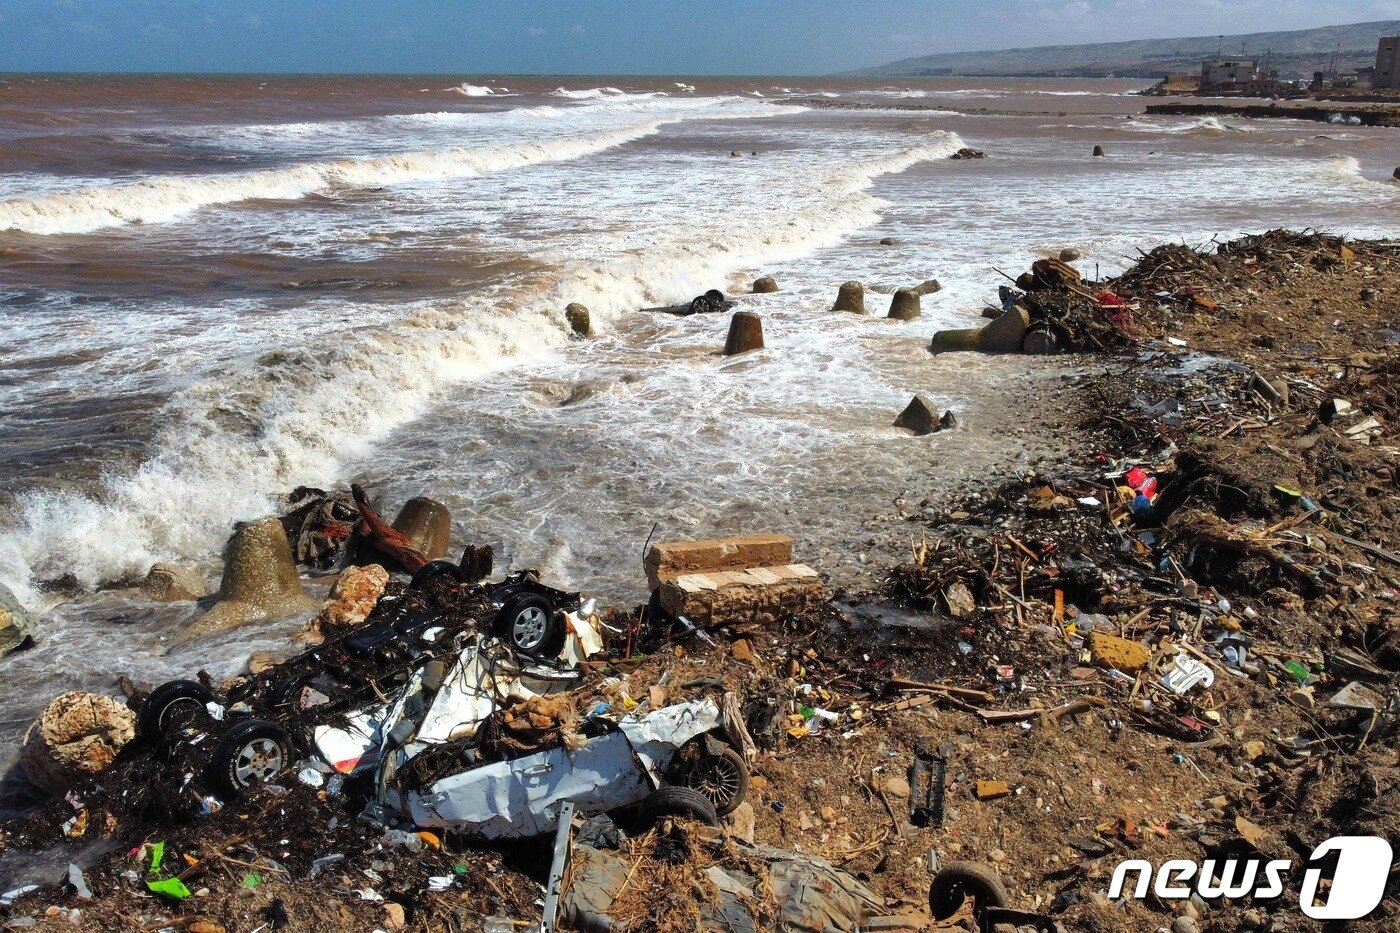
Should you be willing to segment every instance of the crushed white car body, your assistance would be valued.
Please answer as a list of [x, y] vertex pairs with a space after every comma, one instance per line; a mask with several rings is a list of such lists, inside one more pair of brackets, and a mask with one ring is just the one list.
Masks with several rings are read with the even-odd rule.
[[425, 789], [407, 792], [395, 808], [404, 809], [418, 827], [441, 828], [489, 839], [525, 837], [549, 833], [556, 827], [562, 803], [570, 802], [585, 816], [634, 805], [663, 784], [663, 776], [680, 748], [693, 739], [722, 728], [721, 708], [713, 699], [705, 698], [623, 717], [611, 731], [589, 739], [578, 749], [555, 748], [512, 760], [484, 764], [437, 781]]

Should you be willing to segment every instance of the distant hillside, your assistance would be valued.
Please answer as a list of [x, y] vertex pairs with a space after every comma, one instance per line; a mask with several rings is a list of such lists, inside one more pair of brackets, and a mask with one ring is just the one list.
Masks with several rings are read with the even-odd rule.
[[1314, 71], [1327, 70], [1339, 46], [1338, 68], [1349, 69], [1374, 65], [1378, 37], [1400, 34], [1400, 19], [1306, 30], [1226, 36], [1223, 41], [1217, 36], [1190, 38], [1144, 40], [1099, 44], [938, 54], [905, 59], [882, 66], [849, 73], [858, 76], [1009, 76], [1126, 77], [1159, 78], [1169, 73], [1199, 72], [1201, 59], [1217, 57], [1223, 47], [1224, 56], [1240, 56], [1243, 47], [1247, 57], [1267, 59], [1285, 77], [1311, 76]]

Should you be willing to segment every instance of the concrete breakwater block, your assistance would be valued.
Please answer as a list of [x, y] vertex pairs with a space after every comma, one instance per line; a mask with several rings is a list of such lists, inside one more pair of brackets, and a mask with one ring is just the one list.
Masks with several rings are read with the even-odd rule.
[[833, 310], [862, 314], [866, 313], [864, 298], [864, 288], [862, 283], [855, 281], [849, 281], [839, 286], [838, 295]]
[[765, 347], [761, 317], [754, 312], [740, 311], [733, 314], [723, 354], [729, 356], [760, 349]]
[[912, 320], [917, 318], [921, 315], [920, 302], [920, 293], [913, 289], [899, 289], [893, 295], [887, 318], [898, 320]]
[[405, 503], [392, 523], [393, 528], [407, 537], [414, 547], [431, 560], [446, 557], [449, 551], [451, 523], [450, 511], [442, 503], [427, 497], [413, 497]]
[[1029, 324], [1029, 317], [1026, 311], [1020, 308], [1012, 308], [982, 328], [962, 329], [940, 331], [934, 334], [929, 349], [933, 353], [964, 351], [978, 351], [988, 353], [1016, 353], [1021, 351], [1021, 344]]
[[176, 646], [198, 638], [233, 629], [247, 622], [280, 616], [287, 616], [317, 608], [318, 603], [304, 593], [288, 540], [280, 519], [267, 518], [241, 526], [236, 530], [225, 549], [223, 574], [216, 604], [211, 610], [175, 636], [171, 644]]

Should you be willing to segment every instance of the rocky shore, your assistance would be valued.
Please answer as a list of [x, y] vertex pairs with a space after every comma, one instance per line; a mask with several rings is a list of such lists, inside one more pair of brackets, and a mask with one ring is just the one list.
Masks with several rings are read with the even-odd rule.
[[[1004, 400], [1038, 431], [1063, 435], [1064, 453], [995, 476], [951, 499], [893, 490], [890, 514], [871, 521], [872, 552], [902, 555], [815, 601], [807, 581], [799, 599], [715, 617], [696, 635], [653, 606], [604, 611], [605, 650], [588, 654], [570, 711], [528, 710], [537, 732], [568, 744], [580, 710], [672, 703], [718, 692], [735, 698], [747, 735], [747, 798], [714, 828], [679, 821], [617, 840], [575, 839], [574, 892], [599, 891], [614, 929], [970, 930], [991, 906], [1009, 909], [997, 931], [1276, 931], [1318, 929], [1300, 901], [1305, 867], [1317, 846], [1338, 835], [1397, 839], [1400, 619], [1397, 470], [1400, 244], [1277, 231], [1226, 243], [1157, 247], [1117, 279], [1093, 283], [1042, 259], [993, 314], [1023, 314], [1041, 349], [1079, 352], [1050, 393]], [[201, 786], [193, 750], [163, 758], [131, 733], [152, 685], [128, 685], [130, 704], [70, 700], [35, 729], [82, 743], [83, 773], [45, 774], [57, 793], [0, 832], [3, 929], [503, 931], [540, 924], [553, 841], [483, 845], [438, 832], [395, 832], [364, 818], [366, 788], [287, 773], [243, 798], [224, 800]], [[1280, 897], [1108, 897], [1121, 861], [1290, 860]], [[405, 573], [340, 592], [316, 617], [353, 634], [406, 594]], [[420, 597], [446, 630], [467, 632], [490, 624], [475, 582]], [[381, 522], [375, 561], [411, 572], [415, 552], [443, 553], [426, 518], [398, 538]], [[964, 901], [933, 884], [941, 871], [970, 862], [999, 883]], [[815, 904], [793, 893], [791, 862], [820, 859], [828, 897]], [[1394, 929], [1399, 883], [1391, 873], [1381, 905], [1347, 929]], [[280, 543], [299, 558], [336, 539], [331, 522]], [[773, 539], [752, 567], [795, 567], [789, 545]], [[764, 574], [737, 564], [708, 569], [753, 577], [722, 583], [762, 588]], [[673, 583], [687, 600], [704, 588]]]

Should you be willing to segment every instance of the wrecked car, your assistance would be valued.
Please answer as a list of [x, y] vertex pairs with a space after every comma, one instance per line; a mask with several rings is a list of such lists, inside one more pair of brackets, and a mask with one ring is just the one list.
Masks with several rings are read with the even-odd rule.
[[[462, 745], [451, 758], [456, 772], [435, 776], [409, 789], [386, 788], [382, 798], [386, 804], [420, 828], [440, 828], [483, 839], [531, 837], [555, 831], [562, 806], [568, 801], [584, 816], [634, 808], [643, 824], [668, 816], [684, 816], [717, 825], [718, 818], [735, 810], [746, 796], [750, 776], [744, 757], [724, 740], [723, 716], [716, 700], [705, 698], [612, 719], [605, 715], [588, 716], [581, 725], [582, 742], [572, 749], [566, 744], [511, 759], [482, 762], [473, 746]], [[390, 755], [382, 768], [381, 787], [389, 784], [399, 766]]]
[[[406, 718], [422, 719], [426, 736], [441, 742], [466, 736], [507, 697], [523, 698], [570, 688], [579, 683], [578, 663], [602, 650], [594, 603], [564, 598], [544, 608], [543, 587], [531, 573], [516, 574], [496, 586], [497, 600], [474, 591], [482, 605], [479, 615], [514, 619], [530, 610], [546, 616], [545, 640], [522, 638], [506, 643], [459, 620], [455, 625], [414, 595], [429, 582], [417, 580], [403, 596], [384, 596], [366, 625], [345, 636], [324, 643], [234, 686], [221, 696], [200, 680], [175, 680], [155, 688], [145, 701], [138, 718], [138, 733], [159, 745], [205, 745], [209, 785], [227, 797], [269, 780], [298, 760], [308, 759], [342, 775], [360, 774], [376, 766], [389, 729]], [[550, 656], [529, 653], [519, 648], [519, 641], [554, 649]], [[566, 611], [555, 607], [561, 602], [574, 604]], [[529, 613], [530, 626], [540, 621]]]

